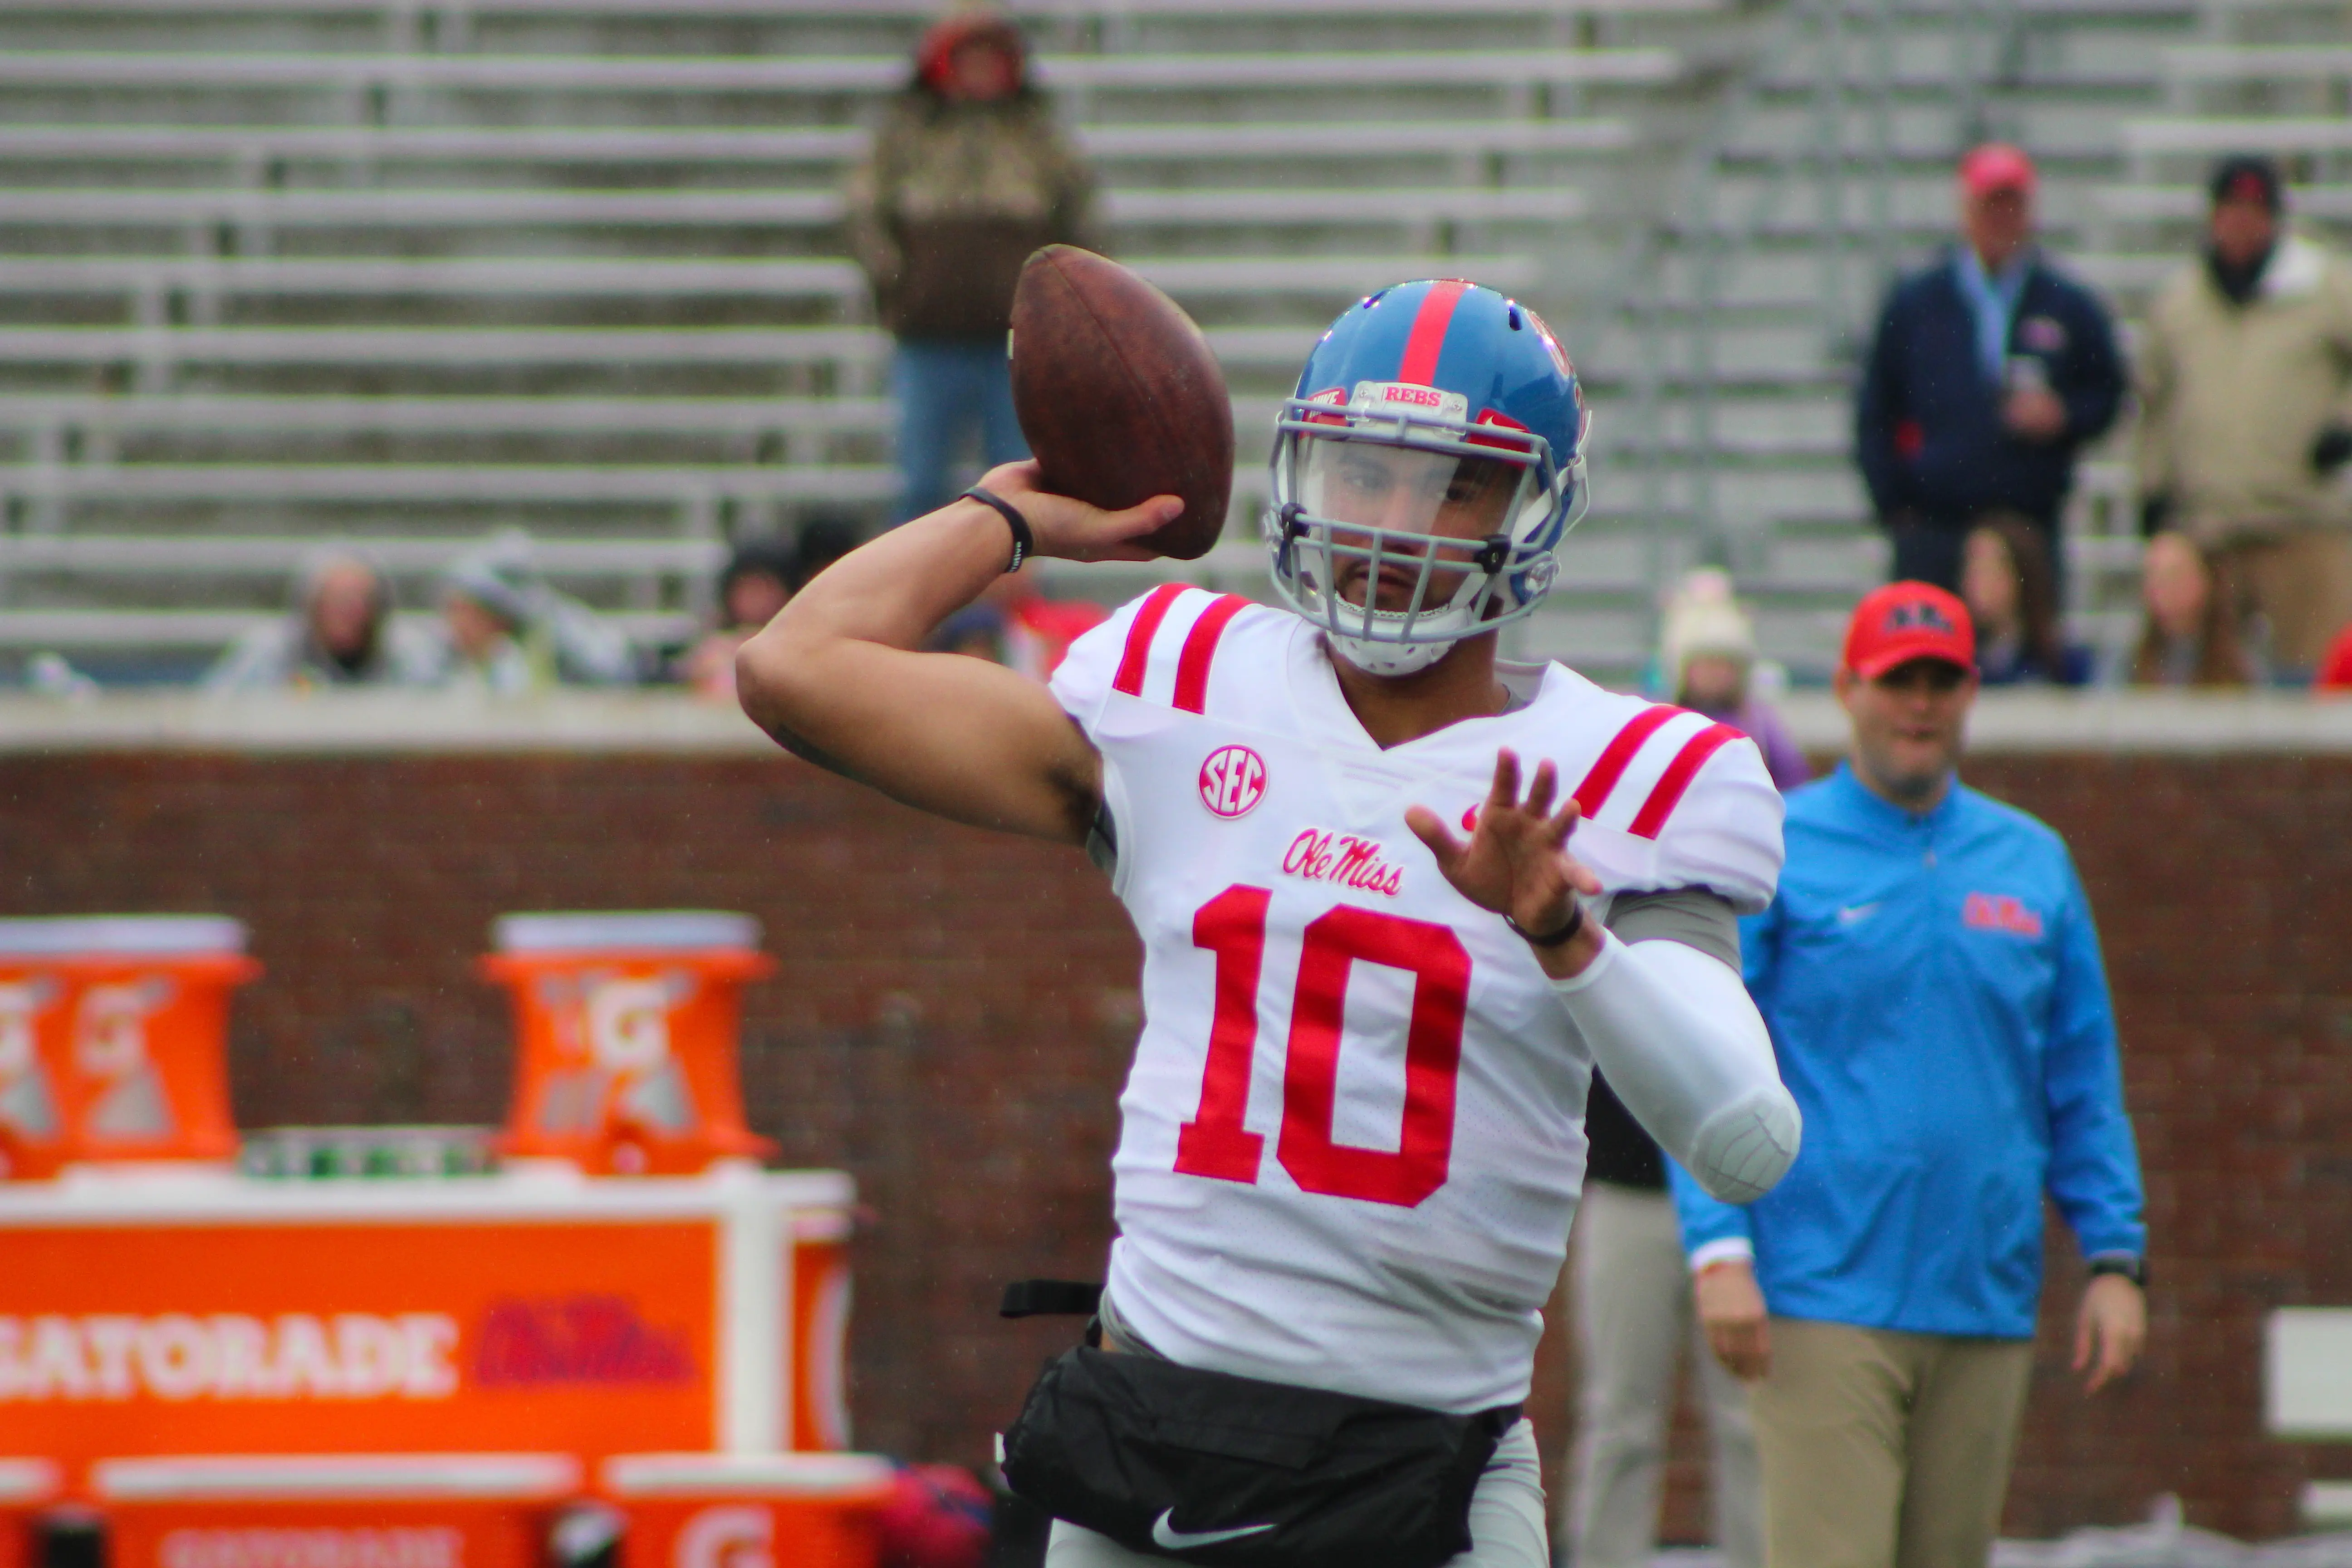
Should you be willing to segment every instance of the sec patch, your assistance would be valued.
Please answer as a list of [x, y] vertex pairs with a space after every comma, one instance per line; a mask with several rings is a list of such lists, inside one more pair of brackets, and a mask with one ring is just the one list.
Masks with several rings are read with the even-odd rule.
[[1227, 745], [1212, 752], [1202, 763], [1198, 777], [1202, 800], [1210, 811], [1222, 818], [1234, 819], [1245, 816], [1262, 800], [1267, 777], [1265, 761], [1253, 750], [1244, 745]]

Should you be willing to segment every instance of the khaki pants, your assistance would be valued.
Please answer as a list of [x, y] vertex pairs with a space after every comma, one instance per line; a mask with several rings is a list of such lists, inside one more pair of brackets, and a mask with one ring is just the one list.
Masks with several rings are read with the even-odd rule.
[[2269, 625], [2268, 658], [2281, 671], [2308, 673], [2317, 666], [2332, 638], [2352, 620], [2352, 531], [2311, 528], [2268, 539], [2250, 539], [2222, 545], [2214, 551], [2215, 588], [2242, 621], [2259, 614]]
[[1667, 1423], [1674, 1404], [1677, 1364], [1688, 1350], [1713, 1442], [1711, 1481], [1715, 1538], [1727, 1568], [1762, 1568], [1762, 1506], [1755, 1442], [1742, 1385], [1713, 1357], [1696, 1326], [1690, 1274], [1672, 1200], [1666, 1194], [1590, 1181], [1577, 1215], [1573, 1253], [1580, 1397], [1570, 1506], [1560, 1534], [1572, 1545], [1575, 1568], [1647, 1568], [1655, 1553]]
[[1751, 1390], [1750, 1402], [1763, 1479], [1769, 1568], [1985, 1568], [1998, 1527], [2032, 1368], [2032, 1342], [1915, 1334], [1777, 1317], [1769, 1321], [1771, 1373]]

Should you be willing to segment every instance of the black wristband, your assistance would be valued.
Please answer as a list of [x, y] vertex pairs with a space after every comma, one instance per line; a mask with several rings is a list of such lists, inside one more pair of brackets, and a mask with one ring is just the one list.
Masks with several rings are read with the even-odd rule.
[[2145, 1289], [2148, 1281], [2146, 1259], [2141, 1257], [2121, 1254], [2112, 1254], [2090, 1259], [2087, 1273], [2093, 1278], [2109, 1274], [2122, 1276]]
[[1569, 920], [1559, 931], [1540, 936], [1525, 929], [1512, 917], [1507, 914], [1503, 917], [1510, 929], [1531, 945], [1539, 948], [1551, 948], [1559, 946], [1574, 939], [1582, 931], [1586, 917], [1581, 903], [1571, 897], [1571, 911]]
[[971, 499], [991, 507], [1003, 517], [1013, 532], [1013, 549], [1006, 573], [1017, 572], [1030, 555], [1034, 553], [1034, 541], [1029, 523], [1021, 512], [1010, 503], [982, 488], [975, 486], [962, 492], [961, 499]]

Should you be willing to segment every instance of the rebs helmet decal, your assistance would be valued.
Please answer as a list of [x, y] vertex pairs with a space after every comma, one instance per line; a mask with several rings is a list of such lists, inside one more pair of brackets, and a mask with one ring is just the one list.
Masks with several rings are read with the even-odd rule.
[[[1403, 674], [1429, 667], [1462, 640], [1528, 615], [1557, 576], [1556, 548], [1588, 503], [1584, 450], [1591, 422], [1570, 357], [1542, 318], [1496, 291], [1461, 279], [1424, 279], [1384, 289], [1344, 311], [1318, 342], [1277, 420], [1272, 496], [1263, 524], [1277, 594], [1290, 608], [1321, 626], [1340, 656], [1371, 674]], [[1489, 534], [1473, 540], [1444, 537], [1420, 527], [1340, 519], [1338, 449], [1351, 442], [1431, 455], [1444, 471], [1467, 473], [1463, 459], [1491, 459], [1514, 488]], [[1398, 610], [1376, 607], [1378, 584], [1401, 576], [1412, 584], [1409, 603]], [[1360, 576], [1361, 603], [1350, 602], [1345, 584]]]

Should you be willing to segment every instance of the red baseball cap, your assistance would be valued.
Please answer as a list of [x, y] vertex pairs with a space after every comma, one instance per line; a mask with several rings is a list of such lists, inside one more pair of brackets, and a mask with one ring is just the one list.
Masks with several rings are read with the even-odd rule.
[[1861, 599], [1848, 626], [1843, 654], [1843, 665], [1864, 679], [1874, 679], [1906, 662], [1923, 658], [1938, 659], [1969, 671], [1975, 668], [1975, 640], [1971, 617], [1963, 601], [1946, 590], [1923, 582], [1902, 581], [1878, 588]]
[[1976, 147], [1963, 157], [1958, 167], [1959, 182], [1970, 196], [1981, 197], [1996, 192], [2013, 190], [2031, 196], [2039, 183], [2036, 169], [2025, 152], [2011, 143], [1990, 142]]

